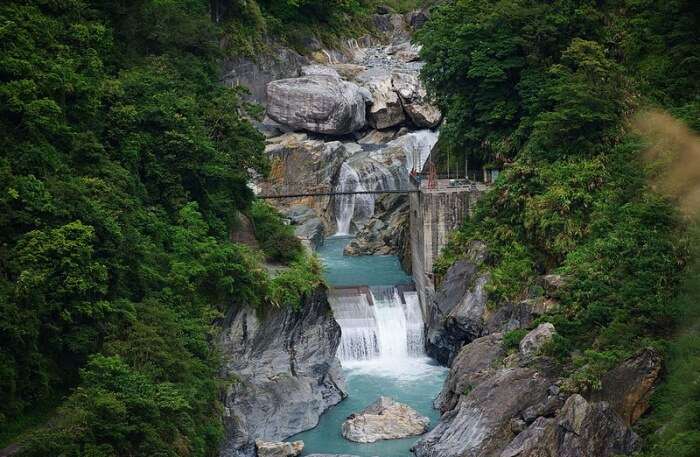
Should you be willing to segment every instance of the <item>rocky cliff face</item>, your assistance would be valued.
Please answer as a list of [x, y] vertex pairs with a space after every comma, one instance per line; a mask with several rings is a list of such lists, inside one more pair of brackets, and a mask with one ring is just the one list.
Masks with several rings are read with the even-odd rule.
[[340, 339], [340, 328], [332, 316], [325, 291], [319, 290], [305, 301], [301, 311], [295, 312], [290, 309], [278, 310], [264, 319], [259, 319], [252, 310], [240, 309], [233, 312], [220, 338], [220, 348], [224, 357], [223, 377], [231, 381], [224, 398], [224, 419], [226, 434], [221, 453], [222, 457], [255, 457], [255, 440], [275, 442], [317, 425], [320, 416], [327, 408], [340, 402], [346, 395], [339, 363], [335, 356]]
[[[477, 339], [461, 348], [453, 363], [443, 389], [436, 401], [436, 406], [444, 412], [439, 424], [414, 446], [416, 457], [568, 457], [628, 455], [638, 449], [639, 440], [619, 413], [629, 410], [619, 398], [639, 398], [639, 389], [630, 386], [646, 386], [645, 381], [655, 372], [654, 355], [645, 350], [609, 373], [606, 379], [617, 379], [610, 386], [610, 392], [617, 392], [612, 399], [603, 393], [596, 399], [587, 400], [578, 394], [567, 396], [559, 389], [560, 376], [551, 360], [541, 355], [540, 350], [556, 331], [551, 324], [542, 324], [526, 335], [517, 352], [506, 355], [501, 333], [491, 334]], [[621, 370], [627, 374], [621, 378], [615, 375]]]
[[[554, 361], [541, 352], [557, 333], [552, 323], [534, 324], [536, 318], [557, 306], [560, 290], [567, 278], [548, 274], [540, 279], [545, 295], [515, 303], [504, 304], [494, 311], [486, 305], [488, 297], [484, 287], [489, 281], [487, 268], [488, 248], [477, 240], [468, 246], [466, 255], [449, 269], [439, 288], [431, 308], [427, 346], [433, 355], [452, 367], [434, 406], [443, 412], [439, 425], [416, 443], [414, 450], [417, 457], [568, 457], [629, 455], [639, 448], [639, 440], [630, 427], [648, 408], [648, 401], [661, 369], [661, 357], [654, 349], [643, 349], [601, 377], [602, 388], [582, 395], [566, 395], [560, 388], [566, 375]], [[503, 333], [515, 329], [531, 329], [521, 340], [516, 350], [504, 348]]]
[[[229, 70], [225, 78], [230, 84], [236, 81], [252, 84], [255, 98], [265, 105], [267, 117], [259, 126], [268, 138], [268, 152], [273, 164], [272, 177], [256, 182], [259, 192], [295, 194], [339, 190], [345, 192], [408, 188], [410, 170], [420, 171], [437, 140], [435, 129], [441, 121], [442, 115], [431, 103], [418, 77], [422, 63], [418, 61], [419, 48], [410, 43], [410, 36], [428, 18], [423, 11], [400, 16], [380, 10], [374, 21], [380, 37], [351, 40], [334, 52], [318, 47], [306, 57], [289, 59], [286, 66], [261, 59], [260, 65], [253, 70], [247, 65]], [[408, 252], [407, 224], [408, 205], [390, 199], [378, 200], [376, 195], [365, 194], [333, 197], [295, 198], [273, 202], [284, 212], [295, 212], [294, 206], [311, 207], [323, 224], [325, 233], [360, 234], [355, 245], [347, 254], [400, 254]], [[318, 245], [318, 224], [316, 220], [298, 231]], [[261, 83], [265, 88], [264, 100], [258, 95]], [[256, 78], [240, 78], [240, 70]], [[284, 60], [283, 51], [276, 49], [282, 58], [273, 60]]]

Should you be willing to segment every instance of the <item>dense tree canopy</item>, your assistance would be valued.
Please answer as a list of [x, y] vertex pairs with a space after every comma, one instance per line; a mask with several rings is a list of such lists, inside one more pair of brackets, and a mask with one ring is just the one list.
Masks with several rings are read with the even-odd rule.
[[218, 85], [218, 33], [210, 19], [207, 2], [201, 0], [141, 1], [3, 1], [0, 11], [0, 307], [0, 439], [10, 439], [14, 425], [47, 403], [53, 405], [69, 394], [48, 430], [30, 441], [23, 451], [28, 455], [102, 456], [133, 455], [215, 455], [221, 430], [218, 407], [217, 357], [211, 342], [213, 322], [231, 306], [299, 305], [300, 297], [319, 283], [319, 268], [305, 260], [297, 240], [279, 226], [279, 216], [267, 216], [265, 242], [286, 252], [270, 251], [270, 256], [295, 263], [282, 278], [271, 280], [260, 263], [263, 255], [227, 240], [241, 213], [250, 213], [253, 196], [246, 184], [250, 170], [263, 174], [268, 171], [261, 136], [246, 119], [254, 113], [241, 100], [239, 91]]
[[[698, 15], [698, 2], [641, 0], [604, 1], [562, 0], [543, 2], [528, 0], [455, 0], [435, 9], [433, 18], [419, 34], [426, 65], [422, 75], [432, 95], [446, 114], [447, 124], [442, 131], [441, 152], [450, 151], [454, 159], [503, 167], [505, 171], [452, 242], [437, 265], [437, 274], [443, 273], [474, 239], [485, 240], [489, 247], [490, 305], [496, 307], [506, 302], [542, 296], [538, 276], [555, 272], [567, 278], [556, 309], [542, 319], [555, 323], [559, 335], [545, 351], [559, 358], [567, 390], [585, 392], [598, 387], [600, 375], [644, 344], [664, 347], [680, 316], [688, 315], [687, 305], [672, 299], [687, 257], [686, 226], [673, 201], [651, 190], [650, 182], [657, 166], [642, 159], [649, 142], [630, 126], [633, 116], [643, 116], [648, 108], [663, 108], [694, 128], [700, 127]], [[674, 449], [689, 457], [697, 436], [690, 434]], [[666, 447], [661, 440], [655, 452]], [[507, 341], [523, 336], [513, 333]]]

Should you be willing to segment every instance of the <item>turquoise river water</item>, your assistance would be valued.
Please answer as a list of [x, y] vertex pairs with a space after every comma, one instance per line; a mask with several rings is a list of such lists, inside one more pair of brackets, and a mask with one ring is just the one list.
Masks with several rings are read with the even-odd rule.
[[348, 398], [325, 413], [316, 428], [294, 436], [289, 440], [303, 440], [305, 444], [303, 456], [315, 453], [349, 454], [365, 457], [411, 457], [410, 449], [419, 437], [362, 444], [345, 440], [341, 434], [341, 424], [351, 414], [361, 410], [383, 395], [410, 406], [431, 419], [431, 427], [436, 424], [440, 414], [432, 407], [433, 400], [441, 389], [447, 370], [423, 354], [422, 322], [415, 292], [405, 294], [402, 299], [392, 286], [410, 284], [412, 279], [401, 270], [398, 259], [393, 256], [375, 256], [351, 257], [342, 255], [343, 248], [350, 240], [345, 237], [331, 237], [318, 252], [325, 265], [327, 279], [331, 286], [370, 286], [373, 305], [369, 306], [363, 296], [330, 300], [338, 321], [343, 329], [343, 339], [339, 353], [348, 388]]

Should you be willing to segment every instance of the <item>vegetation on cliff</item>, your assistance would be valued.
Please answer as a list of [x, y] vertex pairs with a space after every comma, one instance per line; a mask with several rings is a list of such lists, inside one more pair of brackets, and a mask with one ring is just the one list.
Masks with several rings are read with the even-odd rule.
[[329, 46], [337, 44], [341, 38], [357, 37], [373, 32], [371, 17], [381, 5], [386, 12], [403, 13], [435, 3], [437, 0], [244, 0], [212, 0], [218, 12], [217, 20], [222, 22], [225, 30], [224, 38], [225, 48], [228, 53], [254, 58], [261, 53], [265, 53], [271, 40], [288, 45], [303, 53], [316, 50], [311, 47], [311, 39]]
[[[676, 327], [678, 316], [686, 314], [688, 301], [674, 300], [681, 272], [688, 258], [687, 222], [679, 212], [676, 196], [653, 191], [657, 179], [674, 160], [684, 160], [683, 152], [646, 135], [644, 121], [670, 119], [675, 132], [684, 121], [691, 129], [700, 129], [698, 15], [697, 3], [688, 1], [627, 0], [611, 2], [502, 0], [498, 1], [456, 0], [434, 9], [431, 21], [418, 33], [426, 63], [423, 79], [448, 119], [441, 138], [443, 164], [449, 155], [453, 167], [465, 163], [503, 167], [504, 173], [455, 237], [437, 265], [437, 273], [443, 273], [474, 238], [486, 241], [489, 247], [490, 299], [493, 306], [542, 294], [537, 278], [546, 273], [559, 273], [566, 278], [558, 309], [544, 318], [556, 325], [559, 334], [547, 351], [559, 357], [568, 377], [566, 387], [573, 392], [598, 388], [600, 375], [641, 346], [652, 345], [663, 348]], [[656, 115], [649, 109], [663, 109], [676, 117]], [[696, 179], [690, 173], [682, 178]]]
[[249, 169], [264, 175], [268, 170], [262, 137], [246, 119], [249, 109], [236, 91], [218, 85], [219, 32], [211, 21], [208, 2], [196, 0], [114, 2], [73, 0], [4, 1], [0, 7], [0, 294], [0, 446], [15, 438], [23, 427], [47, 421], [50, 427], [29, 437], [21, 454], [30, 456], [217, 455], [222, 429], [218, 404], [218, 357], [213, 345], [214, 324], [231, 306], [253, 306], [262, 311], [272, 306], [299, 306], [299, 298], [320, 283], [318, 263], [305, 258], [300, 246], [280, 224], [279, 217], [267, 213], [259, 226], [266, 255], [293, 265], [290, 270], [272, 279], [263, 266], [264, 255], [228, 241], [240, 211], [260, 218], [247, 183]]

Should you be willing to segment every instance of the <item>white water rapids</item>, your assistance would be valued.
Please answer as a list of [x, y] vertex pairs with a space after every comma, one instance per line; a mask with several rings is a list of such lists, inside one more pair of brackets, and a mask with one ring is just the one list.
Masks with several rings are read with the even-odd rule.
[[344, 367], [351, 367], [366, 362], [372, 362], [391, 365], [410, 363], [410, 359], [424, 356], [423, 341], [423, 319], [416, 292], [410, 291], [402, 292], [395, 286], [373, 286], [365, 293], [347, 294], [335, 291], [329, 298], [334, 315], [342, 330], [342, 336], [337, 355]]

